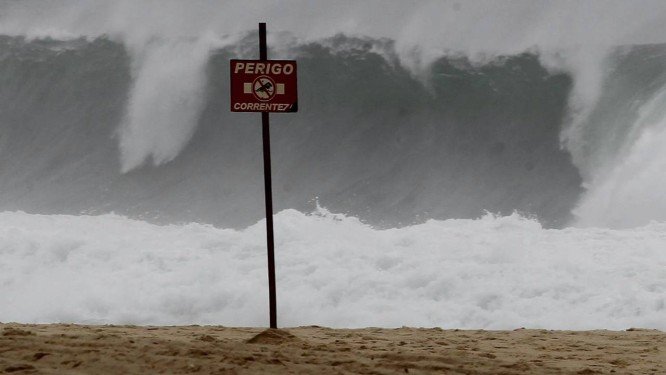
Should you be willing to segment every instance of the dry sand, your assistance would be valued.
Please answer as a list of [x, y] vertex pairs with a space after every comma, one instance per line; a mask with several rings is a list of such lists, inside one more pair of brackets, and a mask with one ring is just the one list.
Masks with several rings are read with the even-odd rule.
[[87, 326], [60, 324], [43, 325], [0, 324], [0, 373], [81, 374], [141, 374], [164, 373], [241, 374], [289, 373], [296, 374], [577, 374], [666, 374], [666, 333], [651, 330], [605, 331], [550, 331], [544, 330], [480, 331], [402, 328], [398, 329], [333, 329], [318, 327], [301, 327], [284, 330], [264, 330], [259, 328], [232, 328], [213, 326], [146, 327], [140, 326]]

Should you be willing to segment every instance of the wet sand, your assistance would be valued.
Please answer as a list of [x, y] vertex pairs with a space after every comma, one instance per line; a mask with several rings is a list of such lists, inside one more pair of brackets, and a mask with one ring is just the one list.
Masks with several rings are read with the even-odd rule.
[[557, 331], [520, 329], [513, 331], [453, 330], [405, 328], [395, 329], [332, 329], [314, 326], [265, 331], [260, 328], [231, 328], [216, 326], [176, 326], [172, 327], [110, 326], [0, 324], [0, 373], [25, 374], [141, 374], [164, 373], [237, 374], [548, 374], [666, 374], [666, 332], [632, 329], [625, 331]]

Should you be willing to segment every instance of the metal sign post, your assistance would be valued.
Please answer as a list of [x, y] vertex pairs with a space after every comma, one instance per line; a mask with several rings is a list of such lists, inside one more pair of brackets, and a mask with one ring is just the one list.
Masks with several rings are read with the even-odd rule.
[[230, 68], [231, 78], [231, 112], [261, 112], [262, 120], [262, 128], [263, 150], [267, 246], [269, 293], [270, 328], [277, 328], [276, 294], [272, 193], [270, 145], [269, 112], [296, 112], [298, 108], [297, 101], [297, 86], [296, 61], [288, 60], [268, 60], [266, 40], [266, 23], [259, 23], [260, 60], [231, 60]]
[[[272, 188], [271, 169], [270, 146], [269, 112], [262, 112], [262, 128], [263, 150], [264, 173], [265, 195], [266, 225], [267, 233], [267, 249], [269, 292], [270, 328], [277, 328], [276, 294], [275, 271], [274, 248], [273, 213], [272, 204]], [[259, 23], [260, 61], [267, 61], [266, 28], [266, 23]]]

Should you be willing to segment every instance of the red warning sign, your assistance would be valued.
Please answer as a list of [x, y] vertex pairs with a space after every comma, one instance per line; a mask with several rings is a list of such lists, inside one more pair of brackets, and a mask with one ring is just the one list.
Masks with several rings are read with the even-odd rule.
[[231, 112], [296, 112], [298, 108], [297, 85], [297, 71], [296, 61], [288, 60], [231, 60], [230, 70], [231, 82]]

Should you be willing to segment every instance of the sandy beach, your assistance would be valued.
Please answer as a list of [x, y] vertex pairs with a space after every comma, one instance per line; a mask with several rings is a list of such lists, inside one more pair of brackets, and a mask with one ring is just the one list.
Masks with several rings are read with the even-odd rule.
[[512, 331], [455, 330], [409, 328], [387, 329], [374, 328], [356, 329], [333, 329], [315, 326], [273, 330], [257, 328], [232, 328], [217, 326], [92, 326], [61, 324], [37, 325], [0, 323], [0, 372], [20, 374], [137, 374], [160, 373], [244, 374], [286, 373], [321, 374], [609, 374], [666, 374], [666, 333], [653, 330], [630, 329], [626, 331], [558, 331], [519, 329]]

